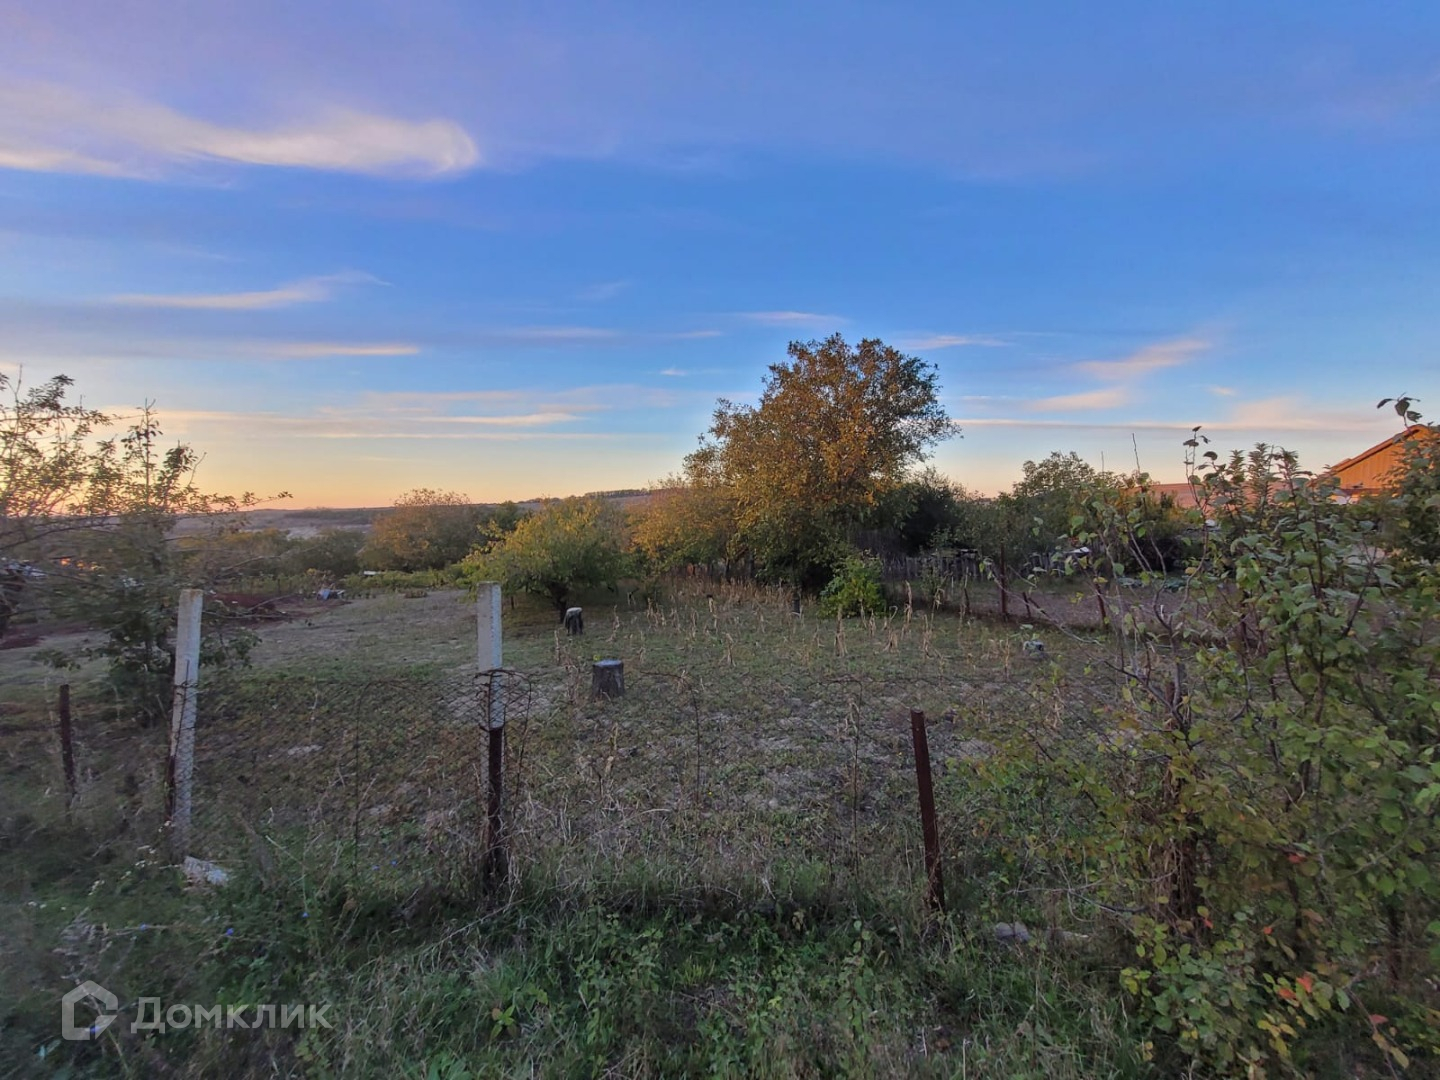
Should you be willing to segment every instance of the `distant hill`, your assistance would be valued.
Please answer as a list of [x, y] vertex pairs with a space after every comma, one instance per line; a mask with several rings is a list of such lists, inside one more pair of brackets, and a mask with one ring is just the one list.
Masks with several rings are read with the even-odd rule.
[[[268, 508], [246, 511], [242, 514], [247, 529], [257, 531], [272, 529], [282, 530], [297, 538], [312, 536], [324, 530], [337, 528], [369, 531], [377, 516], [389, 511], [392, 506], [361, 508]], [[585, 497], [600, 497], [629, 507], [646, 501], [651, 495], [647, 489], [618, 489], [620, 490], [587, 493]], [[180, 519], [174, 531], [174, 535], [194, 534], [205, 529], [204, 518], [195, 517]], [[537, 510], [547, 500], [537, 498], [516, 501], [516, 505], [527, 511]], [[478, 503], [482, 509], [497, 507], [501, 503]]]
[[[319, 508], [297, 509], [269, 508], [245, 511], [241, 515], [247, 529], [254, 531], [277, 529], [285, 531], [296, 537], [310, 536], [326, 529], [341, 528], [368, 531], [373, 524], [375, 517], [388, 508]], [[196, 516], [179, 519], [174, 530], [174, 535], [186, 535], [204, 531], [208, 526], [204, 517]]]

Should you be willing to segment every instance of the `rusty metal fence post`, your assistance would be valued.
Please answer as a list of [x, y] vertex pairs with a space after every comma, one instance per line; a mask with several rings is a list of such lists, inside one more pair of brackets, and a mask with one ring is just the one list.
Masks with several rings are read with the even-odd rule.
[[924, 846], [927, 881], [926, 890], [926, 905], [943, 913], [945, 909], [944, 885], [938, 829], [934, 800], [931, 766], [925, 716], [921, 710], [911, 710], [911, 725]]
[[505, 879], [508, 872], [508, 855], [505, 843], [503, 812], [503, 781], [505, 746], [504, 702], [500, 695], [502, 672], [495, 670], [488, 673], [486, 704], [488, 739], [487, 845], [484, 860], [484, 876], [487, 882]]

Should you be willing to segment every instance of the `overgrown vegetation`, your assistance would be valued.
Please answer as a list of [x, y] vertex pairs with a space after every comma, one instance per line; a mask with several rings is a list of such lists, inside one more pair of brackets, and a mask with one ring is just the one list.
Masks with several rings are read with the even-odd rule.
[[838, 333], [825, 340], [790, 344], [791, 362], [772, 365], [757, 407], [721, 400], [699, 449], [685, 459], [684, 476], [651, 510], [652, 522], [643, 529], [644, 544], [663, 564], [681, 559], [709, 563], [721, 557], [766, 581], [818, 589], [829, 579], [831, 567], [854, 549], [857, 536], [867, 528], [889, 528], [909, 509], [900, 489], [933, 445], [956, 432], [938, 398], [938, 377], [932, 366], [871, 338], [850, 346]]
[[465, 494], [422, 488], [404, 494], [396, 500], [394, 509], [378, 516], [360, 555], [360, 562], [367, 569], [386, 571], [440, 570], [462, 561], [474, 548], [502, 539], [513, 530], [524, 515], [513, 502], [487, 508], [476, 505]]
[[[213, 557], [219, 545], [179, 544], [172, 531], [181, 515], [206, 519], [211, 541], [236, 527], [234, 514], [257, 501], [255, 495], [227, 496], [203, 491], [195, 478], [201, 455], [183, 442], [162, 449], [162, 430], [148, 407], [120, 433], [118, 418], [65, 401], [72, 381], [62, 375], [26, 392], [0, 375], [0, 391], [11, 390], [11, 400], [0, 409], [0, 456], [5, 464], [0, 486], [0, 560], [11, 586], [4, 591], [2, 634], [23, 599], [43, 607], [56, 617], [79, 620], [104, 636], [77, 653], [52, 652], [48, 659], [58, 666], [71, 666], [85, 656], [102, 657], [109, 665], [111, 687], [119, 710], [147, 725], [167, 713], [174, 666], [173, 625], [179, 588], [212, 586], [223, 572]], [[201, 646], [210, 665], [243, 661], [253, 636], [214, 617], [206, 621]]]
[[508, 534], [468, 557], [465, 568], [474, 581], [487, 578], [503, 581], [510, 588], [544, 597], [563, 615], [574, 590], [603, 587], [614, 588], [630, 568], [628, 529], [624, 514], [612, 504], [598, 498], [552, 500], [535, 513], [523, 517]]
[[[988, 500], [908, 469], [939, 432], [932, 374], [875, 342], [794, 347], [756, 410], [721, 405], [710, 441], [634, 525], [604, 499], [559, 500], [505, 528], [460, 563], [378, 579], [414, 594], [484, 576], [541, 601], [507, 613], [507, 658], [529, 681], [511, 731], [510, 874], [497, 881], [467, 872], [484, 827], [474, 819], [482, 748], [456, 727], [456, 695], [424, 696], [436, 662], [386, 646], [404, 629], [404, 598], [370, 601], [378, 621], [362, 637], [414, 684], [426, 745], [408, 750], [396, 713], [352, 708], [316, 683], [286, 713], [266, 687], [203, 726], [237, 765], [213, 771], [211, 798], [233, 818], [219, 851], [234, 879], [220, 891], [181, 892], [154, 832], [163, 739], [105, 718], [123, 664], [77, 694], [86, 777], [67, 795], [41, 708], [0, 715], [14, 767], [0, 834], [5, 940], [19, 943], [0, 982], [23, 988], [2, 1019], [23, 1067], [44, 1075], [53, 1063], [96, 1075], [588, 1075], [1427, 1076], [1440, 1067], [1440, 536], [1440, 442], [1406, 396], [1395, 402], [1406, 450], [1386, 495], [1356, 503], [1275, 447], [1221, 456], [1197, 429], [1187, 448], [1194, 511], [1155, 497], [1145, 476], [1099, 474], [1071, 454], [1029, 463], [1014, 490]], [[194, 492], [187, 452], [156, 461], [153, 428], [141, 426], [95, 459], [115, 501], [138, 511], [91, 531], [87, 567], [128, 567], [122, 589], [154, 589], [140, 602], [89, 587], [96, 603], [151, 618], [132, 633], [147, 679], [159, 672], [166, 589], [228, 565], [287, 565], [297, 548], [283, 536], [218, 535], [176, 544], [167, 523]], [[218, 1004], [329, 1002], [334, 1029], [144, 1033], [116, 1025], [99, 1041], [69, 1046], [53, 1036], [56, 992], [88, 976], [122, 994]], [[877, 533], [914, 525], [895, 550], [967, 548], [989, 567], [1003, 604], [1018, 590], [1027, 622], [966, 620], [944, 609], [941, 585], [885, 594]], [[925, 910], [907, 722], [912, 707], [928, 712], [951, 909]], [[818, 460], [802, 440], [838, 433], [812, 415], [828, 393], [863, 406], [888, 378], [911, 393], [880, 418], [916, 427]], [[628, 697], [591, 700], [588, 666], [600, 655], [626, 659]], [[641, 567], [653, 574], [694, 566], [713, 573], [656, 578], [648, 601], [611, 589]], [[1069, 581], [1093, 619], [1056, 618], [1045, 580]], [[552, 613], [585, 598], [590, 635], [558, 636]], [[268, 665], [346, 674], [332, 647]], [[447, 641], [471, 640], [467, 600], [457, 589]], [[356, 858], [373, 833], [398, 849], [394, 862]], [[319, 548], [350, 568], [354, 540], [331, 535]], [[258, 784], [244, 770], [264, 765], [286, 782]], [[823, 586], [797, 609], [795, 584]], [[787, 469], [759, 468], [788, 445]], [[53, 415], [86, 435], [86, 416]], [[819, 491], [826, 506], [784, 504]]]

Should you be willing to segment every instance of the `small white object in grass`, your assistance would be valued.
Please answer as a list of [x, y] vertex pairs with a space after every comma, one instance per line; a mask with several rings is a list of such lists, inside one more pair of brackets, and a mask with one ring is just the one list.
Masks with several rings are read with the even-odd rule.
[[223, 886], [229, 882], [229, 873], [215, 863], [198, 859], [188, 855], [184, 860], [183, 871], [188, 882], [195, 885], [205, 884], [215, 886]]
[[1010, 945], [1020, 945], [1027, 944], [1031, 939], [1030, 933], [1024, 923], [1018, 921], [1013, 923], [996, 923], [993, 929], [994, 936], [999, 943]]
[[1045, 656], [1045, 646], [1043, 642], [1037, 639], [1032, 639], [1024, 641], [1023, 646], [1024, 652], [1032, 657], [1039, 658]]

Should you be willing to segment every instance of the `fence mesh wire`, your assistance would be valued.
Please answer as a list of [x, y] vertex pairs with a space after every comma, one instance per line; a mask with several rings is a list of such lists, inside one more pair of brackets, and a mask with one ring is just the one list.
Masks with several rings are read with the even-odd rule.
[[[505, 720], [504, 829], [512, 881], [536, 865], [558, 886], [587, 888], [632, 873], [656, 887], [765, 891], [779, 875], [806, 873], [830, 887], [861, 881], [912, 888], [923, 876], [909, 710], [927, 712], [947, 851], [961, 850], [982, 824], [980, 812], [948, 799], [947, 780], [963, 780], [990, 754], [992, 738], [1033, 732], [1037, 746], [1103, 746], [1115, 678], [1088, 654], [1104, 646], [1073, 640], [1063, 664], [1026, 651], [1022, 633], [986, 639], [984, 655], [963, 653], [974, 642], [945, 639], [955, 624], [926, 616], [837, 624], [762, 607], [713, 605], [617, 619], [609, 637], [556, 638], [553, 655], [526, 670], [499, 673], [492, 682]], [[194, 855], [224, 865], [271, 867], [284, 860], [337, 875], [388, 878], [404, 888], [472, 886], [481, 878], [486, 849], [491, 676], [280, 677], [249, 673], [242, 679], [209, 682], [199, 693], [191, 845]], [[614, 700], [591, 693], [591, 654], [602, 640], [607, 651], [626, 657], [626, 694]]]
[[217, 863], [317, 854], [343, 873], [377, 873], [435, 880], [466, 877], [475, 869], [486, 845], [486, 772], [489, 706], [493, 687], [512, 734], [522, 735], [528, 721], [529, 681], [512, 671], [493, 674], [373, 678], [271, 677], [218, 682], [200, 690], [197, 713], [192, 849]]

